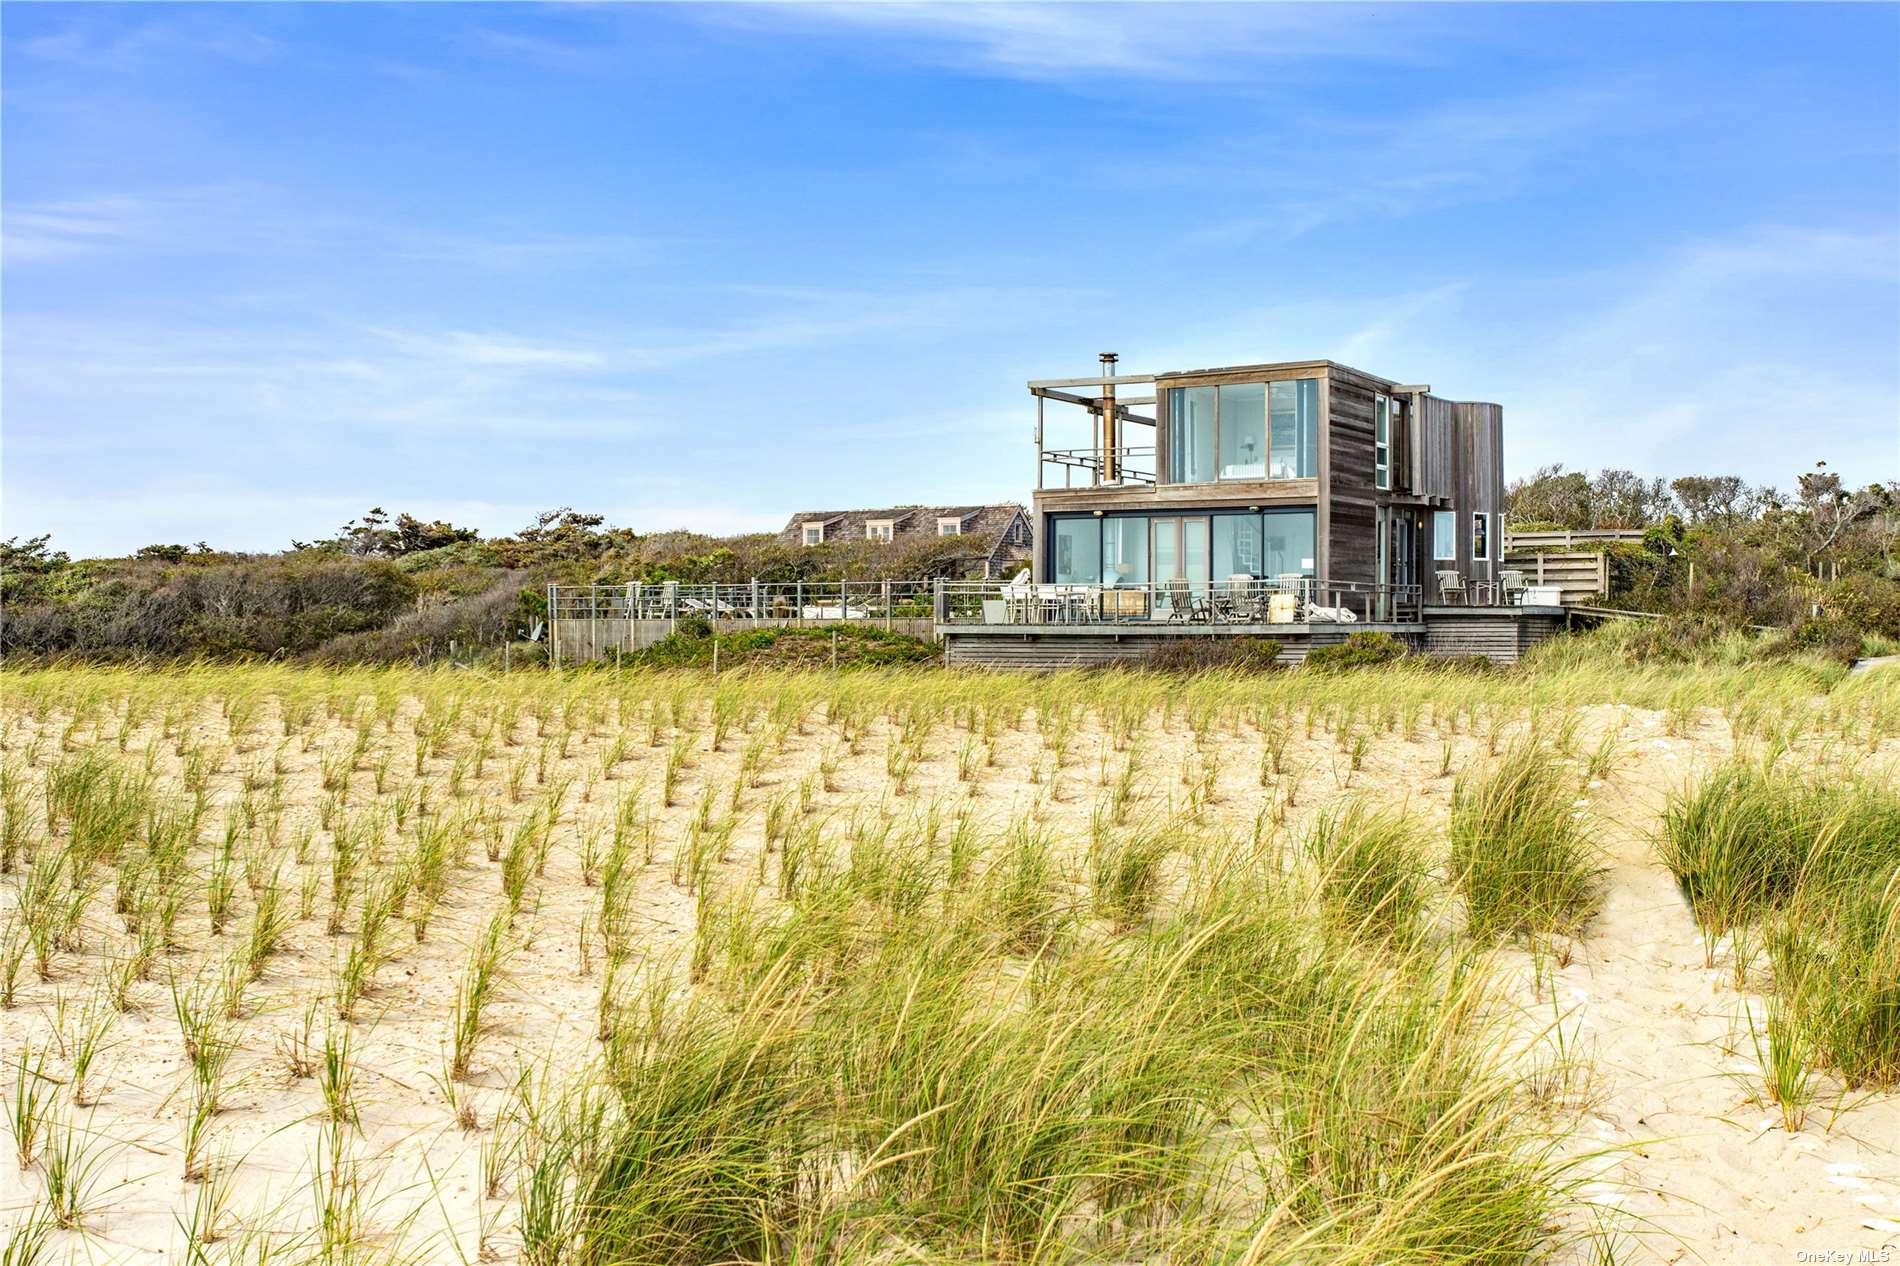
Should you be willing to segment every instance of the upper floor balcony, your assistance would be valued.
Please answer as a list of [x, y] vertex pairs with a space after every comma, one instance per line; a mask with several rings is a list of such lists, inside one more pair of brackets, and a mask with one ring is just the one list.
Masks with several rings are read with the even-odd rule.
[[1034, 381], [1028, 385], [1037, 407], [1038, 493], [1110, 489], [1137, 491], [1192, 487], [1203, 493], [1313, 495], [1320, 457], [1322, 366], [1290, 365], [1163, 375], [1116, 375], [1113, 356], [1103, 356], [1103, 373], [1095, 377]]

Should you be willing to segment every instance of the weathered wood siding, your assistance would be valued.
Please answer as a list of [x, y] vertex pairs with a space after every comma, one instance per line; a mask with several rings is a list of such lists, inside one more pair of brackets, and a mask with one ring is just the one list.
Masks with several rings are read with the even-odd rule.
[[1327, 464], [1322, 473], [1322, 493], [1331, 507], [1326, 526], [1327, 560], [1323, 575], [1332, 580], [1374, 583], [1377, 579], [1375, 508], [1390, 497], [1375, 487], [1374, 398], [1387, 385], [1340, 366], [1333, 366], [1328, 376], [1327, 407]]
[[[1179, 636], [1157, 635], [1086, 636], [1074, 635], [1025, 635], [945, 631], [946, 659], [949, 666], [1044, 671], [1091, 667], [1139, 661], [1157, 649], [1180, 642]], [[1340, 643], [1354, 630], [1348, 625], [1274, 637], [1282, 649], [1274, 662], [1288, 666], [1301, 664], [1311, 646]], [[1398, 635], [1415, 643], [1421, 635], [1406, 633]]]
[[[1502, 450], [1502, 408], [1496, 404], [1459, 402], [1455, 406], [1460, 444], [1458, 503], [1462, 572], [1470, 579], [1492, 579], [1497, 575], [1502, 544], [1502, 512], [1505, 504]], [[1489, 516], [1489, 562], [1475, 559], [1472, 551], [1473, 515], [1480, 512]]]
[[1417, 441], [1413, 465], [1413, 492], [1422, 498], [1441, 498], [1454, 502], [1459, 495], [1458, 478], [1458, 427], [1454, 403], [1430, 394], [1420, 399], [1414, 431]]
[[1559, 619], [1554, 616], [1474, 613], [1469, 615], [1431, 616], [1425, 623], [1424, 649], [1429, 653], [1465, 657], [1482, 657], [1501, 664], [1514, 663], [1533, 646], [1559, 631]]

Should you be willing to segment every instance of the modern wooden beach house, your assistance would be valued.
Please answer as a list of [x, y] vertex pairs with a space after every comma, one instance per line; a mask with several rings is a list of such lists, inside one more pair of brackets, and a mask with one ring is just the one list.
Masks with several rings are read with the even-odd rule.
[[1031, 574], [975, 614], [954, 600], [942, 626], [951, 662], [1050, 666], [1136, 656], [1177, 635], [1253, 635], [1279, 638], [1290, 659], [1357, 630], [1383, 628], [1428, 649], [1509, 659], [1556, 627], [1562, 612], [1554, 593], [1539, 592], [1499, 565], [1503, 536], [1502, 408], [1497, 404], [1446, 399], [1424, 384], [1386, 378], [1329, 360], [1286, 361], [1142, 374], [1122, 373], [1109, 353], [1093, 376], [1033, 381], [1037, 475], [1031, 514], [1035, 536]]
[[[1385, 592], [1390, 601], [1439, 601], [1449, 577], [1455, 599], [1494, 582], [1503, 508], [1502, 411], [1497, 404], [1444, 400], [1427, 385], [1402, 383], [1329, 361], [1298, 361], [1139, 375], [1115, 375], [1113, 358], [1105, 357], [1102, 376], [1030, 383], [1037, 406], [1038, 481], [1034, 497], [1036, 581], [1137, 588], [1187, 580], [1193, 589], [1229, 581], [1325, 580], [1320, 597]], [[1056, 408], [1080, 415], [1087, 431], [1061, 425]]]
[[[1386, 631], [1422, 651], [1509, 661], [1564, 624], [1563, 583], [1545, 584], [1543, 555], [1531, 555], [1532, 568], [1504, 566], [1503, 416], [1500, 405], [1441, 397], [1427, 384], [1386, 378], [1328, 360], [1285, 361], [1146, 374], [1121, 373], [1115, 356], [1105, 354], [1095, 376], [1029, 382], [1035, 413], [1036, 476], [1031, 508], [997, 536], [1017, 549], [1027, 536], [1028, 564], [979, 579], [551, 587], [550, 629], [557, 661], [643, 647], [694, 615], [719, 628], [866, 620], [937, 637], [949, 664], [1047, 669], [1139, 658], [1178, 638], [1251, 636], [1275, 639], [1286, 662], [1359, 631]], [[902, 532], [966, 532], [959, 509], [901, 508], [892, 511], [795, 515], [784, 534], [815, 546], [835, 538], [895, 541]]]

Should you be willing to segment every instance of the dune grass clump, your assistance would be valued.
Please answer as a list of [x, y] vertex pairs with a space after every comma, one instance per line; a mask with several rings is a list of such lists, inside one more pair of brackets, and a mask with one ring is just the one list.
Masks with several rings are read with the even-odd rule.
[[1473, 937], [1486, 941], [1513, 935], [1576, 935], [1602, 905], [1603, 869], [1575, 795], [1577, 782], [1552, 752], [1532, 736], [1517, 741], [1486, 771], [1460, 778], [1454, 789], [1450, 825], [1451, 876], [1465, 903], [1467, 928]]
[[[1027, 902], [1040, 916], [1056, 886], [1033, 832], [1020, 825], [984, 849], [989, 882], [952, 886], [947, 863], [928, 870], [930, 918], [891, 919], [885, 877], [863, 868], [825, 868], [771, 915], [749, 900], [720, 905], [702, 995], [615, 1029], [606, 1062], [612, 1102], [574, 1095], [535, 1180], [535, 1234], [586, 1259], [694, 1264], [736, 1260], [1122, 1261], [1525, 1261], [1545, 1248], [1565, 1188], [1506, 1051], [1500, 1007], [1478, 962], [1415, 946], [1376, 957], [1309, 918], [1309, 901], [1274, 864], [1230, 843], [1199, 841], [1186, 892], [1164, 898], [1139, 882], [1138, 916], [1069, 922], [1062, 937], [1024, 933], [1025, 886], [1045, 895]], [[1378, 826], [1390, 851], [1418, 861], [1416, 833], [1374, 815], [1358, 819], [1357, 843]]]
[[1746, 757], [1730, 762], [1670, 801], [1658, 846], [1700, 925], [1712, 960], [1724, 936], [1737, 954], [1763, 929], [1775, 993], [1770, 1021], [1779, 1021], [1779, 1042], [1770, 1042], [1770, 1090], [1802, 1084], [1789, 1070], [1799, 1061], [1832, 1068], [1850, 1085], [1900, 1082], [1900, 791], [1871, 779], [1820, 776]]
[[1422, 827], [1402, 813], [1376, 809], [1355, 797], [1340, 808], [1321, 814], [1303, 841], [1303, 850], [1315, 873], [1315, 888], [1329, 921], [1357, 939], [1411, 944], [1418, 940], [1425, 927], [1432, 903], [1429, 853]]

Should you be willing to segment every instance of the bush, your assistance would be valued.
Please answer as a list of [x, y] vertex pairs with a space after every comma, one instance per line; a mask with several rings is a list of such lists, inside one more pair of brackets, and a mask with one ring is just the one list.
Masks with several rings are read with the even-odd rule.
[[1185, 674], [1217, 671], [1262, 672], [1273, 668], [1281, 650], [1281, 644], [1275, 639], [1248, 637], [1185, 637], [1172, 639], [1168, 644], [1149, 652], [1142, 661], [1142, 667], [1155, 672]]
[[1851, 626], [1885, 637], [1900, 637], [1900, 581], [1888, 576], [1869, 573], [1847, 575], [1827, 588], [1823, 599], [1826, 609]]
[[828, 628], [774, 627], [712, 635], [710, 623], [698, 617], [703, 633], [682, 618], [679, 631], [629, 656], [627, 662], [656, 667], [711, 666], [716, 645], [721, 669], [751, 665], [790, 668], [825, 669], [832, 664], [834, 634], [839, 667], [883, 667], [913, 665], [937, 660], [941, 654], [931, 642], [869, 625], [843, 624]]
[[1386, 666], [1404, 658], [1410, 653], [1404, 642], [1392, 634], [1384, 632], [1357, 632], [1350, 634], [1342, 643], [1312, 647], [1303, 659], [1306, 667], [1319, 671], [1339, 671]]

